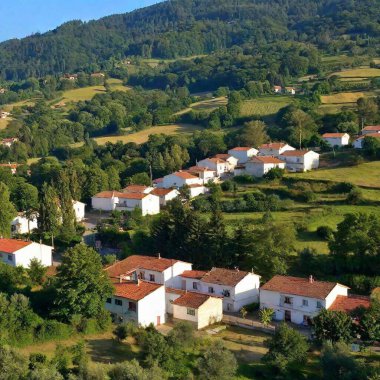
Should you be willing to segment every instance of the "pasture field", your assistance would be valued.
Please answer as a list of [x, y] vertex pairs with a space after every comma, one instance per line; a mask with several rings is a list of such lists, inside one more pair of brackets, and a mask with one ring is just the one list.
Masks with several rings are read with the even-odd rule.
[[123, 81], [119, 79], [113, 78], [111, 78], [107, 80], [107, 81], [113, 91], [128, 91], [133, 88], [132, 87], [123, 85]]
[[30, 100], [25, 100], [9, 104], [3, 105], [1, 107], [4, 111], [9, 112], [10, 112], [16, 107], [29, 106], [34, 105], [34, 101], [29, 99]]
[[362, 92], [358, 91], [360, 92], [346, 92], [338, 93], [330, 95], [325, 95], [321, 96], [322, 103], [328, 105], [332, 104], [347, 105], [351, 105], [356, 103], [359, 98], [366, 97], [375, 96], [375, 93], [371, 92]]
[[76, 102], [88, 100], [92, 99], [97, 93], [105, 93], [105, 89], [104, 86], [99, 85], [101, 86], [92, 86], [80, 88], [64, 91], [63, 94], [62, 101], [65, 102]]
[[137, 132], [119, 136], [107, 136], [95, 138], [95, 140], [99, 145], [103, 145], [108, 142], [115, 143], [119, 141], [126, 143], [132, 142], [137, 144], [141, 144], [147, 142], [151, 134], [164, 134], [168, 135], [183, 134], [188, 134], [200, 129], [201, 127], [196, 125], [186, 124], [173, 124], [171, 125], [157, 126], [153, 127]]
[[375, 68], [363, 67], [361, 68], [357, 68], [341, 71], [335, 72], [330, 75], [335, 75], [340, 77], [343, 78], [349, 78], [353, 79], [362, 78], [360, 79], [366, 78], [379, 77], [380, 75], [380, 69]]
[[380, 161], [375, 161], [366, 163], [351, 167], [341, 167], [325, 169], [321, 169], [305, 173], [295, 173], [287, 174], [287, 176], [300, 179], [305, 178], [305, 179], [326, 180], [338, 182], [350, 182], [356, 185], [369, 188], [380, 188]]
[[213, 98], [200, 101], [192, 104], [187, 108], [175, 113], [176, 117], [187, 113], [193, 110], [195, 111], [202, 112], [207, 112], [209, 113], [217, 109], [222, 106], [226, 106], [228, 102], [228, 101], [227, 97], [216, 97], [218, 98]]
[[9, 118], [4, 119], [0, 119], [0, 130], [6, 129], [9, 123], [12, 119], [8, 117]]
[[273, 96], [263, 97], [255, 99], [244, 101], [241, 108], [241, 117], [256, 116], [267, 116], [274, 115], [281, 109], [287, 106], [293, 102], [293, 99], [289, 96], [282, 96]]

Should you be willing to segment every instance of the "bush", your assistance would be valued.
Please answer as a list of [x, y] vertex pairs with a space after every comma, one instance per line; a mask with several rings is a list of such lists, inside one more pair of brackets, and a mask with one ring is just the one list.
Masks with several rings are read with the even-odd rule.
[[351, 183], [347, 182], [342, 182], [334, 185], [331, 190], [335, 193], [349, 193], [351, 190], [355, 188], [355, 185]]
[[360, 204], [364, 199], [363, 193], [362, 192], [359, 188], [355, 187], [348, 193], [346, 200], [348, 204], [355, 205]]
[[36, 340], [41, 341], [53, 340], [66, 339], [70, 337], [73, 333], [73, 329], [69, 325], [53, 320], [45, 320], [36, 332]]
[[223, 191], [227, 191], [230, 192], [234, 190], [234, 185], [235, 185], [233, 181], [229, 180], [224, 181], [221, 185], [221, 187]]
[[264, 179], [271, 180], [282, 179], [285, 173], [285, 170], [280, 168], [272, 168], [270, 171], [263, 176]]
[[234, 177], [234, 181], [237, 183], [244, 184], [251, 184], [256, 182], [254, 177], [250, 175], [244, 174], [246, 175], [239, 175]]
[[319, 226], [316, 231], [318, 236], [323, 239], [325, 240], [329, 240], [333, 237], [334, 231], [331, 227], [327, 226]]
[[127, 324], [121, 324], [117, 326], [116, 327], [113, 331], [113, 333], [116, 337], [119, 342], [121, 342], [127, 338], [128, 336], [128, 328]]
[[251, 313], [256, 311], [260, 309], [259, 308], [260, 304], [255, 302], [256, 303], [252, 303], [244, 306], [247, 311], [247, 312]]

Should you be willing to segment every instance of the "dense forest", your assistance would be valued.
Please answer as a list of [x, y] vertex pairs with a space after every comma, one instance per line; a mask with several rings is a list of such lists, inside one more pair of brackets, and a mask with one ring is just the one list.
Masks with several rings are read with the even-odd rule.
[[129, 56], [171, 58], [204, 54], [235, 46], [254, 48], [259, 54], [262, 47], [277, 41], [289, 41], [307, 43], [329, 52], [371, 50], [376, 44], [380, 34], [380, 29], [377, 17], [380, 13], [380, 0], [374, 0], [223, 0], [172, 0], [126, 14], [107, 17], [100, 20], [83, 23], [79, 21], [68, 22], [54, 30], [44, 34], [38, 34], [19, 40], [11, 40], [0, 44], [0, 77], [9, 80], [21, 80], [30, 77], [38, 77], [83, 69], [93, 71], [99, 68], [109, 69], [119, 60]]

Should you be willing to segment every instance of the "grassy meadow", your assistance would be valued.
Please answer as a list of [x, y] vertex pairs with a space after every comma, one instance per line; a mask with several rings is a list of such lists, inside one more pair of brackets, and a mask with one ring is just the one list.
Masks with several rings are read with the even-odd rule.
[[267, 96], [255, 99], [248, 100], [243, 102], [241, 109], [241, 117], [247, 117], [252, 116], [263, 117], [275, 115], [281, 109], [287, 106], [293, 102], [292, 96], [273, 95], [275, 96]]
[[207, 99], [193, 103], [187, 108], [175, 113], [176, 117], [187, 113], [193, 110], [199, 112], [207, 112], [209, 113], [217, 109], [222, 106], [226, 106], [228, 102], [228, 101], [227, 97], [222, 96], [222, 97]]

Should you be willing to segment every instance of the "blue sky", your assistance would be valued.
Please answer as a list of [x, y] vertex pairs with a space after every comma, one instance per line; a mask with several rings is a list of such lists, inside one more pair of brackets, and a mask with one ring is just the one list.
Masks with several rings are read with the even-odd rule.
[[143, 7], [160, 2], [160, 0], [0, 0], [0, 42], [12, 38], [20, 38], [38, 32], [42, 33], [52, 29], [67, 21], [75, 19], [80, 19], [86, 21], [117, 13], [124, 13], [134, 9]]

